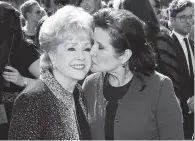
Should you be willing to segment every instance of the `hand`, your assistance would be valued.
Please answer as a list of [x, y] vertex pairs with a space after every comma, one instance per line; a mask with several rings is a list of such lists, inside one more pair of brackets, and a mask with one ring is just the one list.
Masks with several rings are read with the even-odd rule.
[[192, 96], [192, 97], [188, 99], [187, 103], [189, 108], [190, 113], [194, 113], [194, 96]]
[[6, 66], [5, 69], [9, 71], [4, 71], [3, 74], [3, 76], [5, 80], [13, 83], [17, 85], [17, 86], [21, 86], [21, 87], [25, 86], [25, 81], [23, 76], [21, 76], [19, 72], [14, 68], [10, 66]]

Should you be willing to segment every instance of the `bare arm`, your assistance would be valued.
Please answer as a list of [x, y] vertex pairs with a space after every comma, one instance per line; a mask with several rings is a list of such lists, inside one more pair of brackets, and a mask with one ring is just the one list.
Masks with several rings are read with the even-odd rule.
[[[29, 78], [28, 78], [21, 75], [19, 71], [18, 73], [18, 70], [10, 66], [9, 66], [4, 67], [8, 70], [10, 70], [10, 72], [6, 71], [3, 74], [4, 79], [15, 84], [19, 86], [24, 87], [28, 84], [31, 84], [35, 82], [37, 80]], [[39, 78], [40, 73], [39, 60], [39, 59], [37, 60], [30, 65], [28, 69], [31, 74], [36, 78]]]

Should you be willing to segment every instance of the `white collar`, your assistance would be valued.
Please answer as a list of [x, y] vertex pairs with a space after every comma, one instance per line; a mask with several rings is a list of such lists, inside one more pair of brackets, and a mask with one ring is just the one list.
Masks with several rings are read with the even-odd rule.
[[188, 35], [184, 36], [173, 30], [173, 32], [178, 39], [180, 43], [182, 43], [184, 38], [187, 38], [188, 40]]

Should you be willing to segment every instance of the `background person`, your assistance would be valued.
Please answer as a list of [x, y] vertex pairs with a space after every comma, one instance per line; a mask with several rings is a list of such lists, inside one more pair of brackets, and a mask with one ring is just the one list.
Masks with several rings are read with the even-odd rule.
[[169, 6], [169, 15], [170, 21], [173, 30], [171, 34], [171, 42], [167, 42], [166, 40], [161, 40], [161, 46], [157, 46], [159, 49], [160, 56], [159, 61], [159, 72], [163, 73], [172, 79], [174, 86], [175, 93], [179, 100], [181, 106], [184, 119], [184, 131], [185, 139], [191, 139], [194, 132], [194, 73], [195, 69], [194, 64], [194, 41], [188, 37], [191, 31], [194, 24], [194, 4], [189, 0], [173, 0]]
[[[11, 118], [12, 109], [13, 103], [15, 99], [24, 88], [32, 83], [34, 83], [35, 79], [39, 77], [39, 54], [35, 48], [33, 44], [28, 43], [22, 39], [22, 31], [20, 23], [20, 13], [13, 7], [9, 4], [5, 2], [0, 2], [1, 15], [0, 18], [0, 75], [0, 104], [4, 105], [6, 114], [3, 115], [7, 117], [8, 122], [4, 123], [0, 123], [0, 140], [8, 140], [8, 131]], [[2, 108], [1, 111], [2, 112]]]
[[45, 15], [45, 11], [43, 11], [43, 8], [42, 10], [39, 4], [36, 0], [29, 0], [25, 2], [20, 6], [20, 8], [22, 15], [24, 18], [26, 22], [24, 27], [22, 29], [24, 37], [26, 40], [31, 42], [32, 43], [36, 42], [35, 41], [36, 29], [36, 27], [40, 19]]

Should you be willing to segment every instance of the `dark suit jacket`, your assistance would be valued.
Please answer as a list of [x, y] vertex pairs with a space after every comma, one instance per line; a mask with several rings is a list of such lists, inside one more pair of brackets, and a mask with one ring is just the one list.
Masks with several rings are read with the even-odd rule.
[[[181, 102], [186, 103], [188, 99], [194, 95], [194, 82], [193, 84], [194, 78], [189, 75], [189, 72], [186, 59], [181, 45], [178, 39], [174, 33], [172, 33], [171, 36], [172, 40], [173, 38], [174, 45], [175, 46], [173, 46], [176, 53], [176, 57], [178, 64], [178, 70], [180, 82], [180, 90], [179, 88], [177, 92], [176, 90], [176, 95], [179, 95]], [[189, 39], [190, 45], [191, 46], [193, 53], [194, 51], [194, 44], [193, 40]], [[188, 111], [188, 108], [186, 107], [183, 112], [187, 112]], [[187, 111], [185, 111], [186, 109]]]
[[[68, 92], [64, 89], [62, 87], [54, 78], [50, 73], [46, 73], [43, 75], [41, 75], [41, 80], [38, 81], [34, 86], [30, 86], [19, 95], [14, 104], [12, 118], [10, 126], [9, 135], [9, 139], [14, 140], [73, 140], [79, 140], [80, 138], [79, 129], [73, 96], [73, 94]], [[79, 101], [86, 117], [86, 109], [81, 91], [81, 86], [80, 88], [78, 84], [77, 87], [80, 93]]]
[[[194, 75], [193, 77], [189, 75], [189, 71], [187, 66], [187, 62], [181, 45], [178, 39], [175, 34], [172, 34], [171, 37], [173, 39], [174, 43], [174, 47], [176, 52], [176, 56], [178, 63], [179, 66], [178, 67], [180, 83], [180, 88], [177, 92], [176, 90], [176, 94], [180, 96], [180, 104], [182, 109], [184, 120], [184, 133], [185, 139], [191, 139], [192, 135], [194, 132], [194, 113], [190, 114], [188, 114], [189, 110], [188, 106], [187, 101], [190, 97], [194, 96]], [[192, 49], [194, 56], [194, 41], [190, 39], [189, 40], [191, 49]]]

